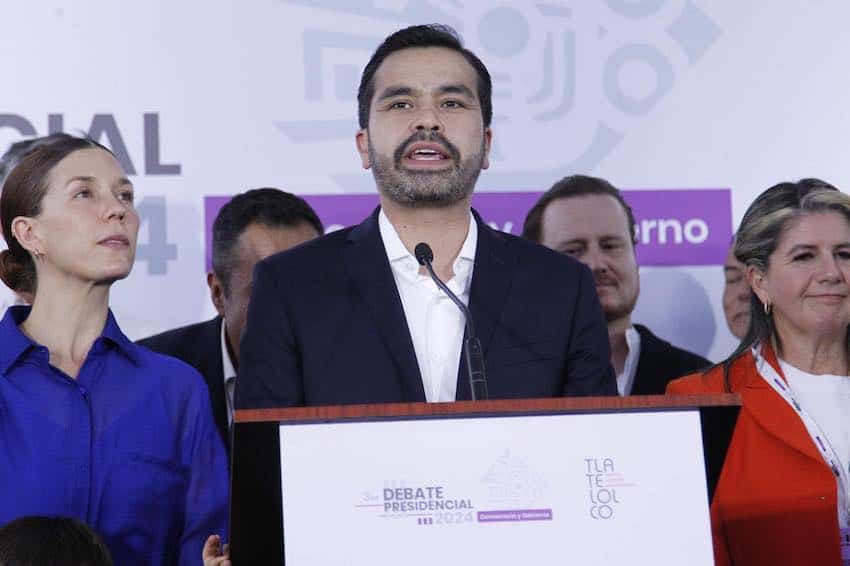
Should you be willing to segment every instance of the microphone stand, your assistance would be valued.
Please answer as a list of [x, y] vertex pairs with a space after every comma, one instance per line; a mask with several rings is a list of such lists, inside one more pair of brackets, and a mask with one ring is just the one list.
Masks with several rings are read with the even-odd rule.
[[472, 401], [489, 399], [482, 346], [475, 332], [471, 314], [467, 307], [447, 286], [436, 274], [432, 265], [433, 253], [429, 245], [423, 242], [416, 245], [414, 252], [417, 261], [424, 266], [435, 283], [452, 301], [464, 314], [466, 325], [466, 338], [463, 345]]

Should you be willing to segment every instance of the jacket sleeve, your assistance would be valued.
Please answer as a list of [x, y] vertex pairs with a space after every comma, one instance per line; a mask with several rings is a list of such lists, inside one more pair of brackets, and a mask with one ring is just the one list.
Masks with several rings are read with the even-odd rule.
[[718, 510], [716, 505], [711, 505], [711, 524], [713, 547], [714, 552], [715, 566], [731, 566], [731, 560]]
[[616, 379], [610, 361], [610, 346], [606, 322], [598, 299], [590, 270], [585, 265], [579, 265], [579, 277], [565, 367], [564, 396], [617, 396]]
[[697, 372], [670, 381], [666, 387], [665, 393], [669, 395], [683, 395], [709, 393], [719, 393], [724, 390], [716, 387], [718, 380], [717, 372], [718, 368], [716, 368], [709, 373]]
[[665, 394], [678, 395], [690, 394], [695, 392], [690, 382], [691, 380], [686, 377], [683, 377], [672, 380], [667, 384]]
[[259, 262], [255, 268], [245, 330], [240, 345], [238, 376], [236, 383], [235, 405], [239, 409], [285, 407], [304, 405], [301, 364], [301, 358], [285, 304], [283, 285], [286, 281], [280, 281], [271, 267], [265, 262]]

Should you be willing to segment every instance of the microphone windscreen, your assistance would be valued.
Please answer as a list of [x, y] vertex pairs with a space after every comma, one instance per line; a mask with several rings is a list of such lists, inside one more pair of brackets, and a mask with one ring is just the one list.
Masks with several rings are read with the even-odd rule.
[[414, 250], [414, 254], [419, 264], [424, 266], [427, 262], [429, 263], [433, 261], [433, 253], [429, 245], [424, 242], [420, 242], [415, 246]]

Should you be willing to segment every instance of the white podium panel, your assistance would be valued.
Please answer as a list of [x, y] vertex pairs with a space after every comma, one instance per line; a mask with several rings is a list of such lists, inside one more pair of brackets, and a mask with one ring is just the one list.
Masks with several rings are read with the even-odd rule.
[[375, 421], [322, 424], [285, 424], [280, 427], [281, 473], [285, 562], [287, 566], [366, 565], [372, 566], [493, 565], [683, 565], [713, 565], [708, 504], [699, 412], [695, 410], [672, 411]]

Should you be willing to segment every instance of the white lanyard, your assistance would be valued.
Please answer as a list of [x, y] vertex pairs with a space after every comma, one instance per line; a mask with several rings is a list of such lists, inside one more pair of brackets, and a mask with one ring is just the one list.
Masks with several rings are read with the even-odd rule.
[[826, 463], [832, 470], [840, 485], [839, 504], [839, 515], [842, 521], [841, 528], [850, 525], [850, 482], [848, 482], [848, 471], [842, 469], [839, 457], [826, 436], [811, 416], [795, 398], [790, 388], [779, 375], [771, 364], [767, 363], [755, 347], [750, 350], [755, 359], [757, 371], [761, 376], [795, 411], [801, 419], [814, 443]]

